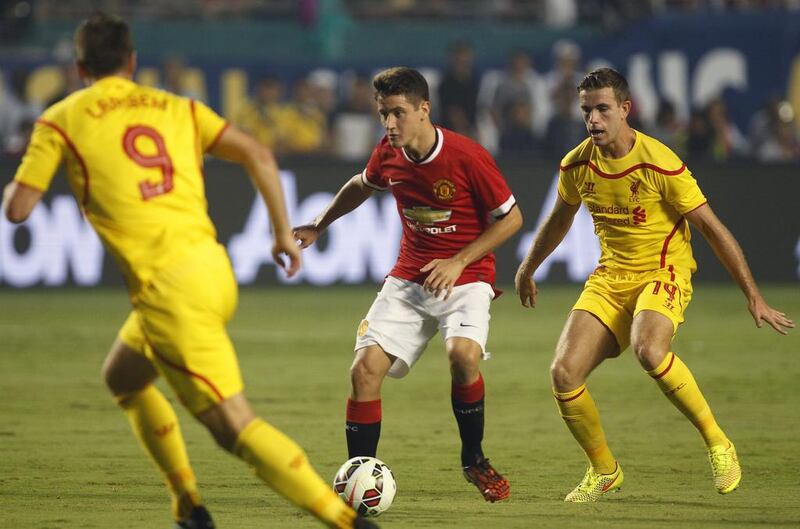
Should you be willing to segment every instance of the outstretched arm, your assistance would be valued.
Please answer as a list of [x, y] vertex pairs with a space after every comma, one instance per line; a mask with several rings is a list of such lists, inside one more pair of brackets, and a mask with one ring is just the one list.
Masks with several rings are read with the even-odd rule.
[[748, 301], [748, 308], [759, 328], [766, 322], [778, 332], [785, 335], [788, 329], [795, 326], [792, 320], [788, 319], [785, 314], [770, 307], [761, 295], [759, 291], [743, 253], [738, 243], [731, 233], [717, 217], [709, 205], [705, 204], [685, 215], [689, 222], [701, 232], [712, 248], [717, 256], [744, 293]]
[[536, 305], [537, 288], [532, 276], [541, 264], [560, 243], [566, 235], [572, 224], [575, 215], [579, 209], [580, 204], [570, 205], [559, 196], [549, 216], [537, 233], [527, 255], [520, 265], [516, 274], [515, 281], [516, 290], [524, 307], [532, 308]]
[[444, 299], [448, 299], [458, 278], [466, 267], [495, 249], [518, 231], [522, 224], [522, 214], [516, 204], [506, 215], [492, 224], [474, 240], [464, 247], [455, 255], [447, 259], [434, 259], [421, 268], [422, 272], [430, 272], [423, 284], [424, 288], [438, 297], [441, 292], [445, 292]]
[[[291, 277], [299, 270], [301, 262], [300, 251], [294, 240], [289, 222], [277, 165], [271, 151], [243, 132], [230, 125], [221, 135], [210, 151], [212, 155], [242, 165], [247, 172], [265, 203], [266, 204], [273, 230], [274, 240], [272, 251], [273, 260]], [[289, 257], [289, 265], [284, 262], [282, 253]]]
[[305, 248], [313, 244], [327, 227], [337, 219], [354, 210], [370, 197], [373, 191], [362, 182], [361, 174], [356, 174], [342, 187], [328, 206], [312, 223], [293, 228], [294, 238], [300, 242], [300, 247]]

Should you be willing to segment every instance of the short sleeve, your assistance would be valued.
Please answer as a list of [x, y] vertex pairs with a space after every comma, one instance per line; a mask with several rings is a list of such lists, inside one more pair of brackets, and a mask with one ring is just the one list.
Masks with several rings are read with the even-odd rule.
[[575, 182], [575, 176], [578, 171], [574, 170], [564, 171], [563, 169], [559, 171], [559, 175], [557, 189], [559, 195], [566, 203], [574, 206], [580, 204], [581, 198], [578, 188]]
[[224, 131], [229, 125], [227, 121], [202, 102], [191, 99], [192, 110], [201, 144], [202, 151], [206, 152], [212, 148]]
[[374, 148], [366, 167], [361, 175], [362, 180], [365, 185], [373, 189], [380, 191], [385, 191], [388, 187], [388, 185], [381, 173], [381, 143]]
[[507, 214], [515, 205], [516, 201], [505, 179], [491, 156], [486, 151], [482, 150], [470, 162], [470, 168], [476, 195], [493, 217], [500, 218]]
[[706, 203], [707, 200], [688, 168], [685, 168], [682, 172], [676, 175], [661, 175], [663, 183], [663, 195], [666, 201], [676, 209], [682, 215], [687, 213]]
[[60, 128], [53, 123], [40, 119], [35, 123], [30, 142], [21, 164], [16, 172], [15, 181], [45, 192], [49, 187], [53, 177], [60, 165], [67, 147], [66, 138]]

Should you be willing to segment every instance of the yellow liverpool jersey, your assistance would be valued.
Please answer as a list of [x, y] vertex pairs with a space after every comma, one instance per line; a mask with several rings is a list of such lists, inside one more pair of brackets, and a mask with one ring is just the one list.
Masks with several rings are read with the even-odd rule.
[[174, 259], [200, 240], [216, 238], [216, 232], [208, 215], [204, 188], [203, 153], [211, 147], [227, 126], [226, 122], [204, 104], [135, 83], [122, 77], [111, 76], [102, 79], [49, 108], [36, 123], [28, 150], [15, 176], [16, 181], [45, 192], [62, 160], [66, 160], [68, 182], [86, 217], [120, 265], [133, 296], [152, 278], [154, 272]]
[[686, 165], [667, 147], [655, 139], [636, 131], [636, 138], [632, 150], [623, 157], [615, 159], [604, 157], [588, 138], [565, 156], [561, 163], [558, 188], [561, 198], [569, 204], [584, 203], [591, 215], [601, 248], [600, 265], [610, 268], [633, 271], [645, 271], [671, 267], [693, 273], [696, 268], [690, 244], [691, 233], [683, 215], [706, 203], [706, 199]]

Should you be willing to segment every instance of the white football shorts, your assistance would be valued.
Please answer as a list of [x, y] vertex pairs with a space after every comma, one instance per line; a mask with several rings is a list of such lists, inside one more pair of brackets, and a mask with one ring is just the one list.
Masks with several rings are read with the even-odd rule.
[[489, 308], [494, 295], [492, 287], [486, 282], [477, 282], [456, 286], [448, 299], [444, 302], [442, 294], [437, 298], [417, 283], [389, 276], [357, 330], [355, 351], [373, 344], [378, 345], [387, 353], [396, 358], [387, 375], [400, 379], [405, 376], [424, 351], [428, 343], [437, 331], [441, 331], [444, 340], [455, 337], [469, 338], [481, 346], [484, 359], [489, 357], [485, 347], [488, 336], [490, 315]]

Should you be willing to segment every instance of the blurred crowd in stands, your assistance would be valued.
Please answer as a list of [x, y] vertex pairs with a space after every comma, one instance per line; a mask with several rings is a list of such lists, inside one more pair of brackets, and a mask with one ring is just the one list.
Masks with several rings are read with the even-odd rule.
[[[557, 160], [586, 137], [575, 88], [583, 76], [580, 49], [574, 42], [563, 40], [553, 46], [553, 68], [545, 73], [537, 71], [529, 54], [519, 49], [510, 54], [505, 69], [475, 72], [472, 49], [465, 41], [451, 44], [447, 68], [422, 70], [430, 82], [435, 123], [474, 138], [496, 155]], [[370, 72], [315, 70], [290, 82], [273, 74], [250, 80], [251, 93], [235, 105], [225, 117], [282, 156], [333, 156], [353, 160], [365, 160], [383, 133], [376, 112]], [[661, 140], [686, 159], [725, 161], [748, 158], [766, 162], [800, 161], [800, 128], [795, 109], [778, 95], [765, 102], [743, 131], [729, 118], [724, 98], [717, 97], [682, 119], [673, 101], [663, 100], [653, 121], [644, 121], [636, 113], [635, 93], [631, 121], [634, 127]], [[4, 73], [0, 87], [0, 145], [5, 156], [19, 156], [24, 150], [35, 120], [43, 109], [82, 86], [73, 66], [64, 61], [61, 89], [46, 101], [33, 102], [27, 96], [28, 72], [20, 69]], [[179, 57], [169, 57], [149, 83], [195, 99], [206, 100], [205, 87], [194, 78]]]
[[334, 12], [357, 19], [443, 19], [488, 18], [531, 21], [553, 27], [563, 28], [579, 24], [601, 25], [607, 29], [613, 29], [638, 17], [672, 11], [775, 9], [800, 9], [800, 0], [380, 0], [171, 0], [167, 2], [158, 0], [5, 0], [0, 3], [10, 9], [29, 13], [37, 19], [58, 18], [77, 18], [94, 9], [117, 13], [127, 17], [150, 18], [197, 18], [208, 19], [252, 17], [297, 17], [304, 22], [313, 23], [320, 14]]
[[[334, 9], [356, 18], [448, 18], [487, 17], [523, 19], [559, 29], [589, 22], [610, 29], [641, 16], [669, 11], [775, 9], [800, 9], [800, 0], [519, 0], [185, 0], [70, 0], [0, 0], [0, 10], [8, 27], [0, 27], [0, 35], [23, 28], [22, 19], [77, 19], [93, 9], [101, 9], [131, 18], [297, 17], [311, 25], [323, 11]], [[431, 86], [435, 122], [476, 139], [494, 154], [505, 156], [558, 159], [587, 136], [574, 89], [585, 73], [579, 46], [565, 39], [552, 45], [552, 69], [543, 72], [524, 49], [511, 52], [504, 69], [476, 70], [473, 50], [467, 42], [451, 43], [446, 68], [422, 70]], [[371, 82], [372, 71], [337, 71], [319, 68], [298, 79], [266, 74], [249, 80], [250, 94], [217, 111], [282, 156], [305, 155], [335, 156], [353, 160], [364, 160], [383, 133], [376, 115]], [[661, 100], [657, 114], [650, 120], [638, 115], [634, 93], [633, 126], [662, 140], [684, 158], [725, 161], [746, 158], [764, 161], [800, 161], [800, 121], [790, 103], [775, 95], [741, 129], [729, 118], [724, 97], [718, 97], [685, 116], [676, 110], [677, 101]], [[47, 98], [30, 97], [29, 72], [21, 69], [0, 72], [0, 151], [7, 156], [19, 156], [24, 150], [34, 122], [43, 109], [81, 86], [70, 56], [71, 44], [67, 42], [55, 54], [61, 69], [58, 93]], [[188, 73], [192, 70], [178, 57], [168, 57], [158, 71], [139, 81], [207, 102], [204, 83]]]

